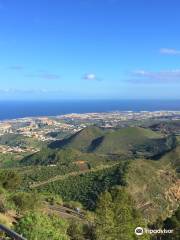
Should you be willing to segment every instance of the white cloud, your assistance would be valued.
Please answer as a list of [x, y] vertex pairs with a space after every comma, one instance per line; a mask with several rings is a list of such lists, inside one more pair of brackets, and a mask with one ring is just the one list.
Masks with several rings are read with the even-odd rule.
[[90, 81], [102, 81], [102, 79], [98, 77], [97, 76], [96, 74], [92, 73], [86, 73], [85, 75], [84, 73], [83, 79]]
[[180, 69], [174, 69], [176, 70], [160, 71], [152, 71], [138, 70], [133, 72], [132, 75], [132, 81], [136, 82], [151, 83], [149, 82], [156, 83], [180, 83]]
[[97, 78], [95, 74], [93, 73], [87, 73], [89, 74], [85, 74], [83, 78], [86, 80], [97, 80]]
[[180, 50], [175, 49], [171, 48], [161, 48], [160, 51], [161, 54], [168, 55], [180, 55]]

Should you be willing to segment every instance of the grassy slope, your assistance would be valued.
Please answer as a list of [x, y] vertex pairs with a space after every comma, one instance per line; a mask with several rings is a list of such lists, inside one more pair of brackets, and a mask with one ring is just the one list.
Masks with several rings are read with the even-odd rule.
[[28, 147], [41, 147], [42, 145], [42, 143], [36, 139], [29, 137], [24, 136], [19, 134], [7, 134], [0, 137], [0, 144], [4, 145], [13, 146], [13, 147], [21, 145], [21, 146]]
[[180, 196], [177, 189], [180, 189], [180, 183], [176, 172], [172, 164], [172, 159], [179, 157], [180, 159], [180, 147], [176, 147], [178, 148], [167, 154], [158, 161], [146, 160], [140, 160], [132, 161], [130, 165], [126, 176], [126, 180], [128, 185], [127, 190], [132, 196], [136, 203], [137, 207], [141, 209], [146, 219], [153, 221], [155, 220], [157, 216], [161, 216], [162, 218], [166, 218], [172, 211], [176, 209], [180, 200]]
[[150, 130], [137, 127], [128, 127], [130, 128], [126, 128], [114, 131], [106, 134], [103, 140], [100, 144], [95, 150], [98, 153], [110, 153], [115, 154], [113, 153], [120, 154], [126, 154], [130, 150], [136, 145], [145, 144], [148, 140], [153, 139], [151, 140], [162, 138], [162, 135], [158, 133], [154, 132]]
[[[112, 129], [104, 130], [100, 128], [96, 127], [87, 127], [69, 138], [61, 141], [57, 141], [50, 144], [49, 150], [44, 148], [42, 151], [26, 158], [21, 162], [25, 164], [26, 162], [29, 164], [34, 163], [34, 158], [37, 165], [39, 159], [43, 160], [38, 163], [43, 164], [43, 161], [47, 162], [49, 161], [48, 158], [51, 159], [53, 158], [50, 156], [54, 154], [52, 148], [56, 148], [56, 150], [64, 148], [68, 150], [71, 149], [75, 149], [76, 151], [80, 151], [88, 154], [93, 153], [97, 155], [118, 155], [128, 157], [128, 156], [132, 157], [133, 154], [132, 151], [136, 152], [139, 146], [149, 146], [164, 137], [159, 133], [154, 132], [150, 130], [137, 127], [132, 127], [121, 129]], [[151, 148], [152, 155], [156, 152]], [[143, 153], [145, 152], [144, 147], [141, 147]], [[162, 146], [165, 147], [165, 142]]]
[[53, 148], [59, 148], [63, 147], [70, 148], [74, 148], [81, 151], [86, 151], [88, 147], [92, 141], [92, 140], [101, 136], [104, 134], [103, 131], [103, 129], [97, 127], [91, 126], [92, 127], [88, 127], [75, 134], [69, 138], [61, 141], [57, 141], [50, 144], [50, 147]]

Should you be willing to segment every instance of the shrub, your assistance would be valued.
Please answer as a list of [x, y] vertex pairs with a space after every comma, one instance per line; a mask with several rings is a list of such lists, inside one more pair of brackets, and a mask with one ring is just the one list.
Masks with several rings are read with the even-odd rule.
[[67, 235], [67, 230], [68, 226], [67, 222], [54, 215], [49, 216], [41, 213], [35, 213], [29, 212], [18, 222], [15, 228], [15, 230], [24, 236], [29, 240], [69, 240], [69, 238]]
[[75, 209], [79, 208], [82, 209], [83, 207], [83, 206], [80, 202], [74, 201], [70, 201], [65, 203], [64, 202], [64, 206], [75, 210]]
[[11, 199], [15, 205], [18, 209], [18, 210], [22, 211], [31, 210], [37, 209], [40, 205], [40, 200], [39, 195], [38, 195], [34, 193], [18, 192], [19, 193], [15, 193], [11, 198]]
[[61, 197], [59, 195], [53, 194], [48, 194], [45, 198], [46, 201], [52, 205], [56, 204], [60, 205], [63, 205], [63, 201]]
[[18, 188], [21, 182], [21, 179], [19, 175], [14, 171], [8, 170], [2, 170], [4, 171], [0, 171], [0, 184], [3, 188], [8, 189], [14, 189]]

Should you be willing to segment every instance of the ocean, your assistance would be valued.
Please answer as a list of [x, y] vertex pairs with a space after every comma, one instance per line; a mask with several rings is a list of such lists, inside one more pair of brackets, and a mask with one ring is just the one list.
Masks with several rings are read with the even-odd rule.
[[44, 116], [53, 116], [71, 113], [79, 113], [98, 112], [121, 111], [156, 111], [163, 110], [176, 111], [180, 111], [180, 100], [70, 100], [62, 101], [57, 101], [0, 101], [0, 120], [14, 119], [19, 118], [27, 117]]

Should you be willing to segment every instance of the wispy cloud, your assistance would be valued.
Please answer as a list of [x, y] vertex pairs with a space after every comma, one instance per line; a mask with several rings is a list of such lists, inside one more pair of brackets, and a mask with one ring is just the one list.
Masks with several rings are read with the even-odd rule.
[[21, 65], [11, 65], [13, 66], [9, 66], [8, 69], [13, 70], [23, 70], [25, 68]]
[[180, 83], [180, 69], [175, 69], [177, 70], [160, 71], [158, 72], [152, 71], [140, 70], [134, 71], [131, 75], [131, 80], [132, 82], [147, 83], [167, 83]]
[[100, 78], [95, 75], [97, 74], [91, 73], [88, 73], [84, 74], [83, 78], [84, 80], [93, 81], [100, 81], [103, 79], [100, 79]]
[[180, 50], [175, 49], [171, 48], [161, 48], [160, 51], [161, 54], [168, 55], [180, 55]]
[[62, 89], [50, 89], [52, 90], [48, 89], [22, 89], [12, 88], [9, 88], [5, 89], [0, 89], [0, 93], [5, 94], [41, 94], [54, 93], [58, 93], [62, 92]]
[[39, 75], [40, 78], [49, 80], [53, 80], [60, 79], [60, 76], [58, 74], [47, 73]]
[[41, 73], [37, 74], [26, 74], [25, 77], [34, 78], [38, 78], [48, 80], [56, 80], [60, 79], [60, 75], [52, 73]]

